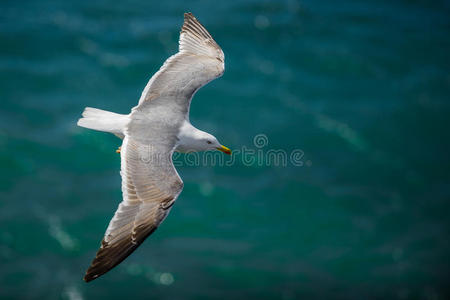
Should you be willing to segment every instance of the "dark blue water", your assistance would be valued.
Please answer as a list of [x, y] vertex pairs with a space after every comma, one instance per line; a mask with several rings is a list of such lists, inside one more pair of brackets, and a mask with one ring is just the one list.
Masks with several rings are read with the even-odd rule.
[[[450, 244], [450, 142], [448, 136], [450, 105], [450, 6], [448, 1], [195, 1], [45, 1], [1, 1], [0, 6], [0, 269], [0, 299], [99, 299], [103, 298], [204, 299], [442, 299], [449, 298]], [[234, 163], [187, 165], [184, 156], [176, 157], [185, 188], [167, 220], [133, 255], [105, 276], [86, 285], [81, 279], [97, 249], [107, 225], [121, 199], [118, 148], [120, 141], [116, 137], [75, 126], [85, 105], [127, 114], [136, 103], [147, 81], [168, 56], [176, 52], [179, 29], [185, 11], [192, 11], [223, 48], [226, 58], [226, 73], [197, 93], [191, 108], [191, 122], [201, 129], [212, 133], [237, 153]], [[270, 150], [279, 150], [290, 157], [285, 165], [265, 156]], [[262, 134], [264, 144], [254, 145], [254, 136]], [[244, 147], [254, 151], [249, 157], [240, 152]], [[290, 154], [301, 153], [293, 165]]]

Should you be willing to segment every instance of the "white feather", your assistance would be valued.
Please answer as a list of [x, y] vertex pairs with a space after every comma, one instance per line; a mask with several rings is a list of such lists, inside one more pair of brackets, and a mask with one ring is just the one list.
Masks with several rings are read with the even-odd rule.
[[123, 139], [125, 128], [129, 121], [129, 115], [119, 114], [99, 109], [88, 107], [87, 106], [82, 114], [83, 118], [78, 119], [77, 125], [86, 128], [101, 131], [107, 132], [115, 134]]

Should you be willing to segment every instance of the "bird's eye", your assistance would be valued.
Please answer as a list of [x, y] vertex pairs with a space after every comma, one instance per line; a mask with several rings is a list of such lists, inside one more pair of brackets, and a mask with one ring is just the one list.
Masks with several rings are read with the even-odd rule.
[[212, 144], [212, 142], [211, 141], [207, 141], [208, 144]]

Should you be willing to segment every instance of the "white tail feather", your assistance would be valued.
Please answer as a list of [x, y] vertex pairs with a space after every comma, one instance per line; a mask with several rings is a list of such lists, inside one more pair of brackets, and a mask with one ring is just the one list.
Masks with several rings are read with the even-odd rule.
[[87, 106], [82, 114], [83, 118], [78, 119], [77, 125], [86, 128], [101, 131], [112, 133], [122, 138], [123, 138], [124, 134], [125, 128], [129, 120], [129, 116], [127, 115], [119, 114], [99, 109], [88, 107]]

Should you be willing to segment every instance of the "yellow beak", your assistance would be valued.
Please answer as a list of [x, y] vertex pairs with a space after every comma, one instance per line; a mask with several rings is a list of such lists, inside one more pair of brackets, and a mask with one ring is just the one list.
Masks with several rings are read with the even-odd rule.
[[215, 148], [218, 150], [229, 155], [232, 153], [230, 149], [222, 145], [220, 146], [222, 147]]

